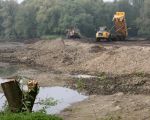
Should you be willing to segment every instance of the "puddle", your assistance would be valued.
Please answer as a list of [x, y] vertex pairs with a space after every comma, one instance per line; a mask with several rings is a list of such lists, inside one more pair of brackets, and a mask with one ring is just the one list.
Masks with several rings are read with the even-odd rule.
[[0, 111], [3, 110], [3, 107], [5, 103], [6, 99], [7, 98], [5, 98], [3, 93], [0, 93]]
[[72, 77], [77, 78], [86, 78], [84, 79], [93, 78], [101, 78], [97, 76], [88, 75], [80, 74], [76, 75], [71, 75]]
[[[35, 103], [38, 102], [40, 98], [41, 99], [52, 98], [55, 98], [53, 99], [58, 101], [57, 104], [57, 105], [51, 107], [46, 110], [48, 114], [49, 113], [52, 114], [56, 114], [68, 107], [72, 104], [75, 103], [85, 100], [88, 97], [83, 95], [82, 95], [76, 91], [72, 90], [68, 88], [58, 87], [42, 87], [44, 88], [40, 88], [40, 90], [36, 100]], [[37, 111], [37, 110], [41, 109], [42, 106], [41, 105], [37, 105], [35, 104], [33, 110]]]
[[[68, 88], [60, 87], [40, 87], [40, 90], [38, 95], [35, 101], [35, 103], [37, 103], [41, 101], [39, 100], [44, 100], [50, 98], [52, 98], [57, 101], [57, 105], [48, 107], [46, 110], [47, 113], [50, 114], [57, 114], [61, 112], [63, 110], [71, 105], [71, 104], [79, 102], [84, 100], [87, 99], [87, 96], [85, 96], [79, 93], [78, 92]], [[6, 100], [6, 99], [3, 95], [3, 93], [0, 93], [0, 108], [2, 111], [2, 106], [3, 106]], [[43, 105], [35, 104], [33, 108], [33, 111], [37, 111], [41, 109], [42, 109]], [[0, 83], [6, 82], [8, 80], [4, 80], [0, 79]], [[27, 89], [25, 85], [24, 88], [25, 89]]]

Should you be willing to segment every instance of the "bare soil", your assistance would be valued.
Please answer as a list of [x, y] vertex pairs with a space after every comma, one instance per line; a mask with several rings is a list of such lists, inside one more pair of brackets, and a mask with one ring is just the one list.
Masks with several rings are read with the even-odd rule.
[[106, 95], [90, 96], [90, 98], [80, 103], [75, 104], [71, 107], [62, 112], [61, 115], [65, 120], [150, 120], [150, 96], [142, 95], [125, 95], [122, 93], [116, 93], [118, 94], [110, 95]]
[[57, 40], [53, 41], [40, 41], [34, 44], [29, 45], [21, 51], [19, 50], [17, 51], [13, 54], [16, 59], [21, 62], [36, 65], [43, 66], [57, 71], [68, 72], [82, 71], [86, 71], [90, 73], [104, 72], [108, 73], [121, 74], [137, 72], [150, 72], [149, 66], [150, 64], [150, 42], [138, 44], [137, 41], [135, 43], [129, 42], [124, 42], [107, 43], [89, 43], [77, 41], [69, 40]]
[[80, 91], [85, 90], [86, 90], [86, 94], [91, 95], [110, 95], [115, 94], [119, 92], [121, 92], [125, 94], [138, 94], [149, 95], [150, 93], [150, 74], [138, 73], [134, 73], [136, 74], [127, 74], [121, 75], [103, 74], [98, 76], [100, 77], [96, 78], [86, 78], [74, 79], [71, 81], [70, 82], [70, 86], [71, 84], [72, 88], [80, 90]]
[[[68, 85], [75, 89], [86, 92], [86, 94], [91, 96], [87, 100], [76, 104], [62, 112], [61, 115], [66, 120], [133, 120], [150, 120], [150, 96], [149, 98], [150, 90], [150, 66], [150, 41], [146, 41], [142, 40], [138, 41], [134, 40], [130, 41], [106, 42], [102, 42], [96, 43], [91, 40], [67, 40], [57, 39], [59, 40], [45, 41], [39, 41], [35, 43], [30, 44], [10, 43], [0, 44], [0, 61], [18, 64], [24, 64], [30, 66], [38, 71], [23, 70], [19, 73], [37, 80], [41, 85], [46, 86], [61, 86]], [[75, 79], [68, 76], [72, 74], [85, 74], [94, 75], [98, 78], [82, 79]]]
[[144, 72], [149, 73], [150, 71], [149, 67], [150, 63], [150, 41], [137, 41], [111, 42], [107, 43], [103, 42], [101, 43], [89, 42], [76, 40], [65, 40], [57, 39], [59, 40], [45, 41], [39, 41], [35, 43], [26, 45], [24, 47], [16, 48], [10, 48], [0, 49], [0, 61], [6, 61], [10, 62], [23, 63], [34, 66], [38, 66], [45, 67], [51, 70], [63, 72], [70, 72], [68, 73], [75, 72], [85, 72], [93, 74], [102, 72], [108, 73], [121, 74], [139, 72]]

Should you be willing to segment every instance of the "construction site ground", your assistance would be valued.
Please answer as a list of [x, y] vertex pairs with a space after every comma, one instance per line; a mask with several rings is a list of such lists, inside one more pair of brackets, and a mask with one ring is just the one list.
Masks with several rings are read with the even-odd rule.
[[[75, 104], [61, 112], [60, 115], [66, 120], [150, 120], [150, 76], [150, 41], [140, 40], [125, 41], [105, 42], [96, 42], [92, 39], [86, 40], [70, 40], [59, 39], [50, 41], [46, 40], [38, 41], [34, 43], [30, 44], [18, 43], [16, 42], [12, 43], [8, 42], [0, 44], [0, 63], [1, 61], [0, 67], [6, 67], [7, 63], [13, 64], [21, 66], [18, 70], [17, 74], [21, 75], [37, 80], [41, 86], [65, 86], [70, 87], [88, 95], [90, 95], [88, 99], [82, 102]], [[91, 75], [91, 77], [85, 78], [87, 77], [79, 78], [74, 76], [79, 75]]]

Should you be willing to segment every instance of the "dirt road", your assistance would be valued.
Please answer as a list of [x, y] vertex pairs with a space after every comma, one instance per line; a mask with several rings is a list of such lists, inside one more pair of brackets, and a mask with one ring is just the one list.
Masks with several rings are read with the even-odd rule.
[[[66, 120], [132, 120], [149, 120], [150, 118], [149, 114], [150, 108], [150, 96], [149, 98], [150, 90], [150, 74], [150, 41], [138, 41], [106, 42], [102, 42], [96, 43], [91, 41], [83, 40], [67, 40], [57, 39], [59, 40], [45, 41], [39, 41], [35, 43], [23, 45], [16, 42], [17, 45], [12, 47], [5, 45], [5, 47], [0, 46], [0, 62], [8, 62], [18, 64], [25, 64], [31, 67], [36, 67], [37, 71], [26, 73], [24, 70], [23, 74], [33, 78], [39, 80], [40, 84], [45, 85], [49, 85], [53, 86], [58, 85], [66, 85], [91, 95], [88, 100], [80, 103], [76, 104], [62, 112], [61, 115]], [[76, 74], [85, 74], [94, 75], [98, 77], [95, 79], [75, 79], [67, 75], [74, 75]], [[42, 68], [42, 72], [40, 71]]]

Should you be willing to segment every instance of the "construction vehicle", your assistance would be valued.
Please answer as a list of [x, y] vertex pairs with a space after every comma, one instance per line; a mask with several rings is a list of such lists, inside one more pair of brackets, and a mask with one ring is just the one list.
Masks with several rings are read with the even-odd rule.
[[77, 39], [81, 38], [81, 36], [79, 31], [80, 30], [74, 27], [73, 28], [67, 29], [66, 32], [66, 37], [69, 39]]
[[107, 27], [105, 26], [101, 27], [99, 27], [99, 29], [96, 34], [96, 41], [104, 40], [108, 40], [110, 37], [110, 32], [107, 31]]
[[[125, 17], [125, 12], [116, 12], [113, 18], [114, 26], [108, 31], [106, 27], [100, 27], [96, 34], [96, 41], [107, 40], [105, 41], [114, 40], [112, 41], [117, 40], [125, 40], [128, 35], [128, 31]], [[114, 29], [113, 28], [115, 28], [114, 31], [114, 33], [112, 33], [110, 32]]]

